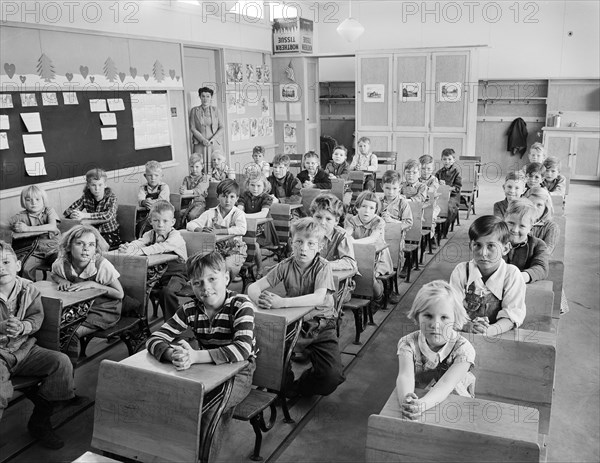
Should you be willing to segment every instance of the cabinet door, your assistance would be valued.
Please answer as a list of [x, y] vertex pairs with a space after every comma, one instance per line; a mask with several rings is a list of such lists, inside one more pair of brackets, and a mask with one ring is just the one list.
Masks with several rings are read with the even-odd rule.
[[385, 55], [374, 55], [357, 58], [357, 68], [358, 84], [356, 94], [356, 103], [358, 110], [357, 114], [358, 118], [357, 122], [358, 130], [390, 130], [392, 126], [391, 119], [391, 107], [390, 100], [393, 96], [391, 87], [392, 59], [392, 54]]
[[393, 106], [393, 118], [394, 130], [403, 131], [427, 131], [429, 124], [429, 112], [430, 106], [427, 101], [431, 98], [428, 94], [429, 89], [426, 85], [429, 81], [430, 67], [430, 54], [410, 54], [406, 55], [394, 55], [394, 75], [393, 79], [394, 91], [392, 106]]
[[398, 171], [402, 172], [403, 166], [406, 161], [410, 159], [418, 160], [421, 155], [428, 153], [428, 134], [424, 133], [399, 133], [394, 135], [394, 139], [393, 150], [398, 153], [397, 167]]
[[544, 145], [548, 156], [553, 156], [558, 158], [563, 167], [571, 167], [571, 153], [573, 153], [574, 147], [574, 136], [571, 134], [567, 134], [556, 132], [544, 132]]
[[357, 144], [360, 138], [364, 136], [370, 138], [370, 146], [371, 152], [384, 151], [390, 151], [392, 146], [391, 141], [391, 132], [384, 133], [370, 132], [357, 132], [357, 136], [355, 140], [355, 149], [358, 150]]
[[599, 134], [578, 134], [575, 138], [575, 146], [573, 152], [574, 166], [573, 178], [588, 180], [599, 180], [599, 174], [600, 140]]
[[467, 132], [467, 103], [470, 96], [467, 86], [469, 78], [469, 52], [444, 53], [432, 53], [432, 84], [435, 90], [435, 95], [430, 100], [432, 102], [431, 132]]
[[432, 133], [434, 134], [430, 134], [430, 154], [433, 156], [434, 160], [440, 160], [442, 151], [447, 148], [453, 148], [457, 157], [462, 155], [465, 151], [466, 139], [466, 134]]

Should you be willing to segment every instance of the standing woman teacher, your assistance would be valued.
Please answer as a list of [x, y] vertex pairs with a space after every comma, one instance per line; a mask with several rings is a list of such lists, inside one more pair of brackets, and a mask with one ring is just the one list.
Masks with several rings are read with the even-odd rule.
[[210, 154], [214, 151], [223, 151], [223, 143], [222, 139], [223, 127], [222, 117], [217, 107], [211, 105], [213, 94], [213, 89], [206, 87], [201, 87], [198, 92], [201, 101], [201, 105], [192, 108], [190, 114], [190, 127], [192, 134], [193, 152], [202, 154], [206, 164], [209, 160]]

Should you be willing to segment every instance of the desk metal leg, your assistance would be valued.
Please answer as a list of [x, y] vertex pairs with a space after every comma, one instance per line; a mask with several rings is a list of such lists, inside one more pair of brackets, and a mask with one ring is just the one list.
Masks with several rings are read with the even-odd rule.
[[90, 300], [65, 308], [61, 314], [60, 329], [60, 351], [66, 354], [70, 343], [77, 329], [85, 320], [94, 300]]
[[216, 407], [216, 410], [211, 420], [208, 425], [208, 428], [204, 434], [204, 439], [201, 439], [200, 450], [200, 463], [208, 463], [209, 459], [212, 440], [225, 408], [231, 394], [235, 377], [232, 378], [223, 384], [219, 393], [218, 393], [207, 403], [203, 405], [202, 410], [203, 415], [212, 409]]
[[299, 338], [301, 329], [302, 319], [300, 319], [293, 325], [291, 325], [291, 330], [286, 335], [286, 354], [284, 360], [283, 370], [282, 387], [279, 396], [281, 400], [283, 414], [284, 414], [284, 423], [293, 423], [296, 421], [291, 418], [286, 397], [287, 381], [287, 373], [289, 368], [291, 368], [290, 363], [294, 348]]

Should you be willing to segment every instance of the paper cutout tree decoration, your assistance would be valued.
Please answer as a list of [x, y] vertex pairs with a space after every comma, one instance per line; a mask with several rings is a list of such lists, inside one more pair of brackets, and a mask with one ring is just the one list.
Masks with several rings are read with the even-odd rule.
[[297, 82], [295, 80], [295, 74], [294, 69], [292, 63], [291, 59], [285, 71], [287, 78], [293, 82]]
[[116, 80], [118, 72], [115, 63], [112, 59], [111, 57], [108, 57], [104, 64], [104, 66], [103, 70], [106, 77], [110, 82], [114, 82]]
[[37, 65], [37, 69], [38, 75], [42, 78], [47, 82], [52, 81], [55, 77], [55, 71], [54, 66], [52, 62], [48, 56], [44, 54], [42, 54], [38, 61]]
[[154, 64], [153, 67], [153, 73], [154, 77], [157, 82], [162, 82], [165, 78], [165, 72], [162, 64], [157, 60]]

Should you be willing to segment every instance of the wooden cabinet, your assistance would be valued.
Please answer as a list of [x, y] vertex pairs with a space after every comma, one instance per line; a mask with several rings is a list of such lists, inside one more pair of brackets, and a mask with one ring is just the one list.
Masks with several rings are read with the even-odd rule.
[[476, 93], [470, 84], [477, 81], [475, 61], [476, 50], [471, 48], [452, 49], [433, 49], [395, 50], [377, 54], [366, 52], [357, 54], [357, 127], [358, 137], [367, 136], [372, 139], [373, 151], [390, 150], [398, 152], [399, 165], [409, 159], [417, 158], [423, 154], [430, 154], [437, 159], [444, 148], [454, 148], [458, 155], [474, 155], [477, 102]]
[[563, 166], [569, 166], [572, 174], [572, 179], [589, 180], [600, 180], [600, 129], [596, 128], [558, 128], [544, 127], [544, 145], [549, 156], [555, 156], [560, 160]]

